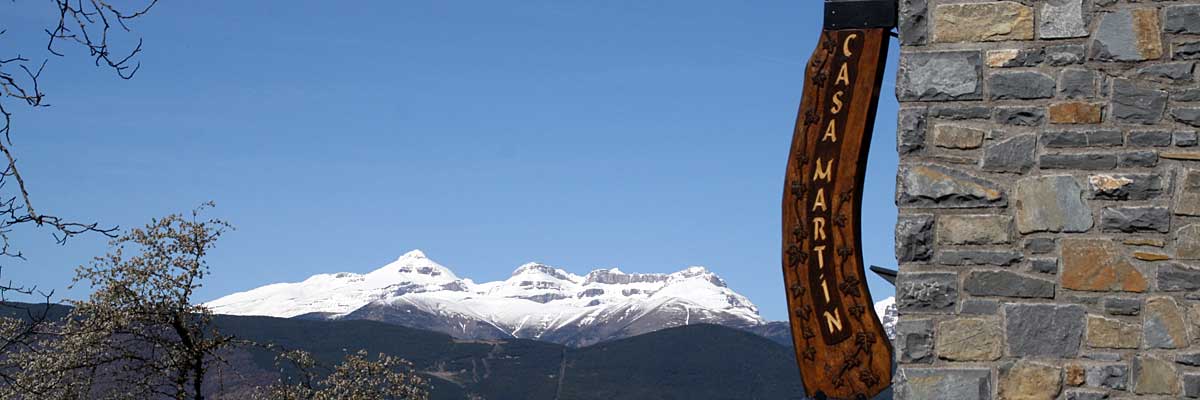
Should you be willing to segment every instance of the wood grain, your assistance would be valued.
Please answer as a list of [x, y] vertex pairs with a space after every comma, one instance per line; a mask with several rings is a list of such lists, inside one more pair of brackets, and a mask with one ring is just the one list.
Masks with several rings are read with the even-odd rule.
[[807, 396], [818, 396], [818, 392], [832, 399], [867, 399], [891, 385], [892, 346], [876, 314], [866, 281], [861, 248], [861, 201], [869, 147], [886, 58], [888, 34], [884, 29], [824, 30], [806, 70], [803, 96], [794, 132], [785, 181], [783, 201], [783, 267], [794, 345]]

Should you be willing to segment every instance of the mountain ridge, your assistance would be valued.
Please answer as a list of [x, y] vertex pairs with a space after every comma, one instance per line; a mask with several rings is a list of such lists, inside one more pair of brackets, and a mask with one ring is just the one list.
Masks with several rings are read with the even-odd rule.
[[[228, 295], [204, 304], [218, 314], [251, 315], [308, 319], [365, 319], [446, 333], [460, 339], [493, 339], [516, 338], [540, 340], [578, 347], [670, 328], [701, 323], [715, 324], [755, 332], [771, 332], [771, 339], [784, 344], [782, 330], [760, 316], [757, 307], [749, 299], [732, 290], [722, 278], [703, 267], [693, 266], [671, 273], [627, 273], [617, 268], [599, 268], [581, 276], [543, 263], [523, 263], [505, 280], [477, 283], [436, 262], [420, 250], [412, 250], [386, 265], [366, 273], [344, 272], [314, 275], [300, 282], [276, 283]], [[883, 317], [885, 309], [875, 308]]]

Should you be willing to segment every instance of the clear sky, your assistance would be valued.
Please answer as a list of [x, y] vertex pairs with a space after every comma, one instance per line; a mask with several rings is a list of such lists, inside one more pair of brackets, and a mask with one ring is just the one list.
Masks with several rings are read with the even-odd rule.
[[[822, 3], [817, 1], [466, 1], [284, 2], [211, 0], [164, 2], [132, 27], [146, 39], [141, 72], [130, 82], [94, 66], [80, 49], [68, 46], [67, 59], [47, 55], [42, 31], [56, 16], [46, 2], [0, 2], [3, 47], [35, 59], [51, 58], [42, 83], [52, 108], [18, 108], [12, 140], [36, 206], [47, 213], [129, 227], [212, 200], [219, 206], [210, 214], [231, 221], [239, 229], [224, 237], [210, 260], [213, 270], [197, 299], [203, 301], [274, 282], [298, 281], [317, 273], [373, 270], [412, 249], [423, 249], [432, 259], [477, 282], [504, 279], [521, 263], [539, 261], [577, 273], [614, 265], [628, 272], [671, 272], [693, 265], [705, 265], [754, 302], [769, 320], [787, 318], [780, 261], [780, 201], [791, 133], [802, 91], [803, 69], [819, 34]], [[872, 148], [864, 205], [865, 262], [893, 267], [896, 104], [893, 85], [896, 51], [893, 41]], [[64, 291], [76, 266], [105, 251], [104, 237], [82, 237], [58, 247], [46, 231], [22, 229], [14, 235], [29, 261], [5, 263], [4, 278], [54, 289], [67, 296], [86, 296], [86, 289]], [[892, 294], [893, 287], [872, 276], [871, 289], [876, 300]]]

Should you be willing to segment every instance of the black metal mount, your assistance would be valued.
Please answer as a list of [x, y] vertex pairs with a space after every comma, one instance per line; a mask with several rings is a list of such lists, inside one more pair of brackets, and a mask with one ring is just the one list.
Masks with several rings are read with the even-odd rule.
[[824, 28], [832, 30], [841, 29], [858, 29], [875, 28], [890, 29], [897, 26], [897, 0], [825, 0]]
[[890, 269], [872, 265], [869, 269], [877, 274], [882, 278], [895, 286], [895, 280], [897, 276], [898, 272], [895, 270]]

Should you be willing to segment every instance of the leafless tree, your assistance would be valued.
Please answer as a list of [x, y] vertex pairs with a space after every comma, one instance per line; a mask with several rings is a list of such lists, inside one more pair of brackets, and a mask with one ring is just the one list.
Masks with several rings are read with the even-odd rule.
[[[97, 232], [111, 237], [116, 231], [115, 227], [101, 227], [96, 223], [72, 222], [56, 216], [38, 212], [30, 198], [28, 187], [19, 170], [12, 143], [13, 106], [22, 104], [34, 108], [47, 107], [49, 104], [40, 84], [48, 59], [37, 62], [21, 54], [0, 55], [0, 135], [0, 152], [4, 153], [7, 163], [0, 176], [0, 190], [8, 190], [9, 194], [0, 194], [0, 255], [21, 257], [21, 253], [11, 248], [8, 235], [15, 226], [30, 223], [51, 228], [56, 241], [63, 243], [69, 238], [85, 232]], [[47, 57], [64, 57], [63, 47], [71, 45], [79, 45], [86, 49], [96, 66], [110, 68], [122, 79], [132, 79], [141, 66], [136, 57], [142, 50], [142, 39], [138, 38], [128, 50], [120, 51], [113, 46], [131, 36], [130, 22], [145, 15], [157, 4], [158, 0], [147, 0], [145, 4], [132, 8], [117, 7], [104, 0], [51, 0], [59, 18], [45, 30]], [[7, 29], [0, 24], [0, 40], [4, 39]], [[31, 292], [31, 290], [10, 286], [6, 289]]]
[[[40, 83], [50, 58], [65, 57], [65, 48], [78, 45], [85, 49], [98, 67], [111, 68], [121, 79], [131, 79], [141, 66], [136, 59], [142, 48], [142, 39], [136, 38], [136, 44], [123, 51], [116, 50], [120, 43], [133, 41], [128, 36], [133, 36], [128, 23], [144, 15], [157, 4], [157, 0], [151, 0], [134, 8], [117, 7], [104, 0], [52, 0], [45, 5], [57, 11], [57, 21], [49, 20], [44, 30], [46, 40], [44, 57], [29, 57], [21, 53], [0, 54], [0, 149], [6, 162], [0, 170], [0, 257], [23, 259], [23, 253], [13, 247], [10, 237], [15, 228], [22, 226], [48, 228], [57, 243], [64, 244], [71, 237], [89, 232], [115, 237], [117, 227], [103, 227], [96, 223], [76, 222], [35, 208], [27, 184], [19, 169], [12, 139], [15, 108], [22, 105], [34, 109], [50, 106]], [[15, 351], [26, 351], [35, 341], [36, 334], [42, 330], [50, 317], [52, 291], [47, 292], [11, 281], [0, 283], [0, 304], [7, 315], [0, 318], [0, 358]], [[45, 301], [40, 307], [7, 302], [14, 295], [40, 295]], [[9, 29], [0, 21], [0, 43], [7, 42]], [[5, 48], [14, 49], [22, 47], [9, 43]], [[4, 371], [0, 371], [0, 379], [6, 379]]]

